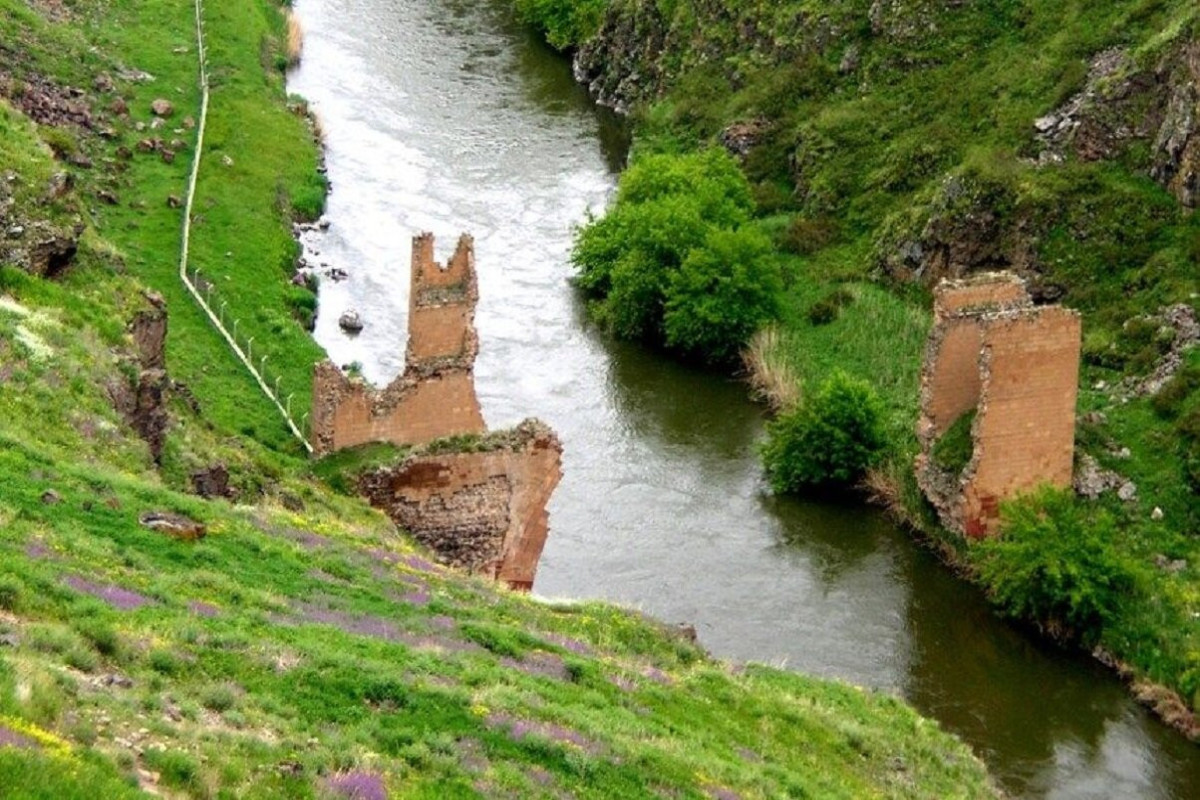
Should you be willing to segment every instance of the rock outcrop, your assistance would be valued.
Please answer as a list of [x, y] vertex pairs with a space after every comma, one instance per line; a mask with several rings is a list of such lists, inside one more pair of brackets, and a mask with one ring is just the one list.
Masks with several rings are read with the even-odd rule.
[[165, 348], [168, 320], [166, 305], [161, 295], [152, 292], [145, 294], [146, 306], [135, 314], [127, 329], [134, 346], [134, 354], [130, 361], [136, 376], [127, 383], [114, 383], [108, 387], [111, 401], [128, 423], [148, 445], [152, 457], [156, 464], [160, 462], [170, 420], [166, 405], [170, 381], [166, 371]]
[[1042, 162], [1061, 161], [1068, 152], [1085, 161], [1116, 158], [1134, 141], [1146, 142], [1151, 148], [1151, 176], [1188, 208], [1200, 206], [1200, 41], [1190, 40], [1172, 44], [1152, 63], [1144, 65], [1123, 49], [1106, 50], [1093, 58], [1085, 88], [1057, 109], [1035, 121], [1036, 136], [1043, 145]]

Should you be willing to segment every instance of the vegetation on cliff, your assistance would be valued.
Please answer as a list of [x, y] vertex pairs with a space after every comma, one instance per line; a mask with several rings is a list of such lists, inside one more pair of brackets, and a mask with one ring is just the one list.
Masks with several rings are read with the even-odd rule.
[[[0, 486], [0, 788], [13, 797], [538, 797], [783, 797], [989, 797], [995, 794], [980, 763], [962, 746], [895, 698], [762, 667], [725, 665], [641, 616], [599, 604], [544, 605], [434, 566], [381, 516], [320, 484], [273, 410], [178, 285], [179, 209], [198, 105], [192, 6], [162, 2], [48, 3], [0, 0]], [[269, 2], [207, 7], [212, 107], [192, 229], [193, 260], [213, 297], [267, 358], [302, 412], [316, 349], [289, 307], [306, 304], [288, 284], [294, 252], [290, 223], [318, 212], [323, 191], [312, 134], [298, 104], [287, 105], [278, 68], [287, 61], [283, 19]], [[487, 448], [484, 438], [447, 446]]]
[[[735, 0], [609, 0], [597, 26], [554, 41], [571, 49], [577, 73], [599, 99], [629, 111], [636, 129], [632, 164], [723, 146], [740, 165], [755, 198], [752, 218], [740, 224], [772, 237], [785, 280], [777, 323], [752, 340], [749, 360], [758, 389], [804, 400], [837, 369], [873, 384], [885, 405], [889, 458], [869, 475], [868, 486], [907, 521], [956, 550], [963, 563], [986, 565], [980, 577], [1011, 610], [1011, 589], [996, 576], [1034, 571], [1040, 555], [1013, 548], [982, 553], [937, 529], [911, 479], [919, 371], [929, 315], [927, 290], [938, 280], [987, 269], [1012, 268], [1028, 280], [1036, 301], [1059, 301], [1083, 313], [1084, 345], [1079, 436], [1080, 474], [1100, 477], [1099, 497], [1044, 504], [1051, 529], [1067, 531], [1088, 524], [1110, 532], [1111, 559], [1123, 573], [1142, 576], [1108, 614], [1093, 614], [1066, 583], [1053, 599], [1098, 622], [1095, 639], [1137, 676], [1169, 686], [1194, 707], [1200, 704], [1200, 503], [1197, 498], [1197, 350], [1196, 298], [1200, 293], [1200, 101], [1200, 10], [1189, 0], [940, 3], [927, 0], [794, 0], [769, 6]], [[1075, 542], [1054, 555], [1086, 570], [1092, 566], [1087, 544]]]

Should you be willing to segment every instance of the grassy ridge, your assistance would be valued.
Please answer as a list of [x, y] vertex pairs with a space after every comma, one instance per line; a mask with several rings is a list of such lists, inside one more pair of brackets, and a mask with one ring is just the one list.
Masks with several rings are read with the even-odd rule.
[[[105, 139], [71, 128], [54, 129], [56, 137], [71, 137], [96, 167], [75, 170], [82, 215], [113, 248], [106, 258], [164, 296], [171, 312], [169, 358], [173, 377], [187, 384], [212, 423], [227, 433], [244, 433], [275, 447], [299, 453], [274, 409], [210, 327], [177, 279], [181, 219], [179, 210], [168, 207], [168, 196], [182, 197], [196, 132], [183, 119], [198, 117], [199, 101], [194, 12], [189, 4], [162, 2], [75, 5], [66, 21], [52, 24], [14, 0], [3, 0], [0, 35], [20, 46], [0, 64], [20, 80], [46, 74], [59, 83], [83, 88], [99, 126], [111, 129]], [[207, 148], [197, 191], [192, 241], [192, 264], [215, 284], [214, 299], [226, 303], [228, 318], [239, 320], [239, 338], [254, 337], [254, 353], [267, 356], [270, 380], [279, 375], [284, 393], [293, 393], [298, 418], [310, 403], [311, 367], [320, 351], [291, 314], [289, 299], [296, 290], [287, 284], [296, 250], [290, 229], [291, 219], [319, 214], [325, 185], [316, 171], [317, 150], [303, 119], [283, 106], [283, 78], [274, 61], [282, 52], [282, 18], [276, 9], [264, 3], [215, 4], [205, 10], [212, 90]], [[155, 137], [183, 142], [172, 164], [137, 149], [138, 142]], [[152, 129], [151, 101], [160, 97], [171, 101], [176, 111], [161, 129]], [[119, 200], [114, 206], [95, 202], [93, 190], [108, 189]], [[107, 110], [119, 96], [130, 108], [127, 119]], [[98, 74], [112, 77], [113, 89], [90, 91]], [[121, 158], [118, 148], [133, 152], [132, 159]]]

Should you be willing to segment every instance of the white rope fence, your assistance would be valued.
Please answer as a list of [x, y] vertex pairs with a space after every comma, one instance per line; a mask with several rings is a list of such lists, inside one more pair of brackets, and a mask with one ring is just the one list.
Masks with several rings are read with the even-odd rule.
[[291, 414], [291, 394], [282, 402], [279, 396], [279, 377], [272, 386], [264, 376], [266, 356], [262, 356], [257, 368], [252, 359], [254, 337], [250, 337], [243, 349], [236, 337], [238, 320], [234, 319], [232, 334], [224, 324], [225, 302], [216, 313], [211, 306], [212, 282], [207, 280], [204, 295], [198, 288], [199, 270], [193, 270], [190, 277], [188, 271], [192, 209], [203, 148], [209, 102], [209, 93], [201, 0], [194, 0], [200, 85], [202, 96], [194, 154], [183, 209], [183, 222], [179, 277], [216, 330], [220, 333], [234, 353], [255, 379], [259, 387], [278, 410], [293, 435], [310, 454], [314, 450]]

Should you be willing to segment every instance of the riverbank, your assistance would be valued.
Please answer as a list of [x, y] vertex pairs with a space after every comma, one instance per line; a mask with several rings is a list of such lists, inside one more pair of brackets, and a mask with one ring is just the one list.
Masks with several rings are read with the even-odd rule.
[[[178, 280], [179, 206], [194, 142], [198, 100], [193, 10], [164, 3], [65, 6], [0, 0], [0, 105], [0, 203], [5, 239], [0, 275], [0, 672], [0, 785], [17, 797], [172, 796], [340, 797], [519, 796], [785, 796], [996, 797], [985, 771], [968, 749], [892, 697], [762, 667], [729, 667], [639, 615], [597, 603], [544, 605], [435, 567], [382, 517], [315, 482], [277, 413], [192, 304]], [[200, 289], [271, 367], [297, 411], [305, 407], [314, 352], [290, 279], [296, 251], [291, 222], [315, 216], [324, 195], [312, 130], [283, 90], [281, 69], [290, 59], [283, 15], [269, 2], [204, 9], [213, 100], [192, 221], [192, 256], [208, 284]]]
[[[773, 238], [790, 283], [773, 333], [757, 342], [767, 386], [796, 378], [809, 393], [836, 368], [870, 381], [887, 406], [891, 445], [886, 465], [870, 474], [869, 489], [903, 520], [952, 550], [978, 580], [990, 558], [1043, 558], [967, 547], [938, 528], [911, 479], [918, 375], [928, 315], [926, 291], [938, 278], [1007, 265], [1026, 276], [1040, 301], [1058, 300], [1083, 312], [1085, 338], [1078, 440], [1082, 472], [1094, 463], [1111, 488], [1094, 501], [1077, 500], [1045, 532], [1060, 539], [1075, 524], [1111, 532], [1099, 557], [1107, 572], [1097, 573], [1092, 551], [1061, 549], [1070, 563], [1092, 562], [1040, 605], [1039, 625], [1132, 665], [1137, 683], [1166, 685], [1182, 704], [1195, 708], [1200, 690], [1200, 609], [1194, 468], [1197, 352], [1190, 324], [1176, 319], [1198, 294], [1195, 244], [1200, 238], [1194, 199], [1179, 181], [1195, 169], [1191, 130], [1167, 109], [1187, 108], [1188, 58], [1197, 36], [1195, 8], [1174, 2], [1144, 13], [1134, 4], [1111, 4], [1101, 20], [1045, 3], [1015, 14], [967, 9], [832, 5], [813, 16], [804, 4], [769, 19], [750, 9], [613, 0], [593, 28], [563, 28], [553, 10], [578, 4], [516, 5], [547, 32], [568, 30], [578, 75], [602, 101], [629, 109], [637, 127], [633, 161], [657, 153], [685, 153], [720, 145], [737, 159], [752, 186], [757, 228]], [[1100, 594], [1103, 612], [1085, 628], [1062, 624], [1078, 597]], [[1159, 82], [1143, 106], [1129, 103], [1127, 90], [1147, 79]], [[1108, 576], [1118, 572], [1133, 590], [1103, 597]], [[1028, 617], [1028, 598], [1009, 598], [1000, 609]], [[1169, 383], [1158, 378], [1175, 364], [1182, 364]]]

